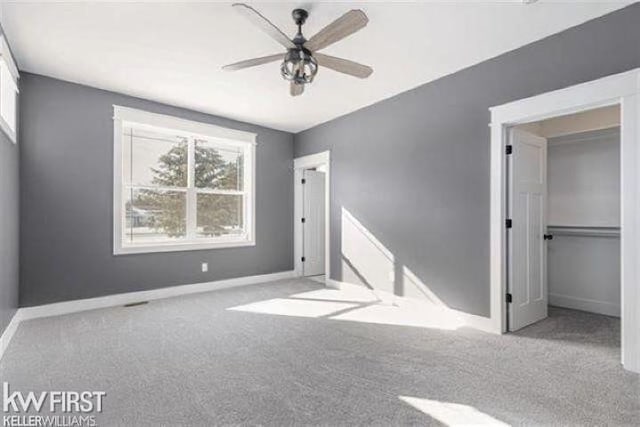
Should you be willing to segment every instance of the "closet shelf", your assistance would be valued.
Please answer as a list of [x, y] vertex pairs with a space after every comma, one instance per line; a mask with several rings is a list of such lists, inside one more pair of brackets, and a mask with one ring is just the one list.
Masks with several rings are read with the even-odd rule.
[[547, 227], [548, 232], [553, 235], [576, 236], [603, 237], [620, 237], [620, 227], [606, 226], [571, 226], [549, 225]]

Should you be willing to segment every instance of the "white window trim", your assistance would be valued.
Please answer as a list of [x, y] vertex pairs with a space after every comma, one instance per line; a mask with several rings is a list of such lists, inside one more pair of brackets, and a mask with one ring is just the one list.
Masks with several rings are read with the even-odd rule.
[[[256, 149], [256, 134], [188, 120], [170, 116], [114, 105], [114, 119], [113, 220], [113, 255], [144, 253], [169, 252], [255, 246], [255, 227]], [[246, 203], [244, 207], [245, 215], [246, 236], [240, 237], [233, 236], [202, 241], [188, 240], [181, 242], [175, 242], [133, 246], [123, 245], [122, 238], [122, 215], [124, 207], [122, 190], [123, 186], [122, 177], [122, 151], [123, 147], [122, 135], [123, 125], [127, 122], [184, 132], [194, 136], [203, 136], [209, 138], [215, 138], [226, 144], [245, 148], [249, 142], [250, 155], [245, 160], [245, 169], [250, 178], [245, 178]], [[188, 229], [190, 223], [192, 226], [196, 219], [194, 215], [187, 215]]]
[[[19, 72], [15, 63], [4, 35], [0, 35], [0, 61], [3, 61], [7, 66], [12, 77], [16, 94], [19, 94], [18, 86]], [[11, 129], [11, 127], [0, 114], [0, 128], [9, 138], [15, 145], [17, 142], [17, 129]], [[16, 106], [15, 104], [16, 112], [16, 121], [15, 125], [17, 126], [18, 121], [17, 100], [16, 96]]]

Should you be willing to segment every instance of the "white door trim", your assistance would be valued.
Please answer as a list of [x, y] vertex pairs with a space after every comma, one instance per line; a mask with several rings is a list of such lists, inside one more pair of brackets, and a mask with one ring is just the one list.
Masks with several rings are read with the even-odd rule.
[[506, 161], [505, 150], [508, 127], [516, 124], [539, 120], [561, 115], [574, 113], [609, 105], [621, 104], [621, 228], [622, 298], [621, 302], [622, 336], [622, 362], [625, 368], [640, 373], [640, 172], [640, 68], [633, 70], [490, 108], [491, 116], [491, 129], [490, 160], [491, 164], [490, 227], [490, 251], [491, 321], [495, 332], [502, 333], [506, 331], [506, 227]]
[[325, 180], [325, 277], [326, 283], [330, 283], [331, 244], [330, 239], [330, 190], [331, 186], [330, 157], [330, 150], [318, 153], [300, 157], [294, 159], [294, 268], [297, 276], [302, 276], [302, 258], [303, 232], [301, 220], [303, 210], [302, 199], [302, 171], [305, 169], [322, 166], [326, 167]]

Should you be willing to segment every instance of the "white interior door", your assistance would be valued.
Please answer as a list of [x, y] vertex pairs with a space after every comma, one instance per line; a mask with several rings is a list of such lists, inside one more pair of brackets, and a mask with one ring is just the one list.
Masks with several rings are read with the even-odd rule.
[[303, 185], [303, 216], [304, 220], [303, 225], [303, 276], [321, 275], [325, 273], [325, 174], [326, 173], [312, 170], [304, 170], [303, 176], [305, 181]]
[[512, 226], [508, 231], [509, 253], [509, 291], [513, 300], [509, 305], [509, 329], [514, 331], [547, 317], [548, 296], [546, 262], [547, 245], [544, 236], [547, 224], [547, 143], [546, 139], [515, 128], [510, 132], [510, 143], [512, 147], [512, 153], [509, 157], [509, 217], [512, 221]]

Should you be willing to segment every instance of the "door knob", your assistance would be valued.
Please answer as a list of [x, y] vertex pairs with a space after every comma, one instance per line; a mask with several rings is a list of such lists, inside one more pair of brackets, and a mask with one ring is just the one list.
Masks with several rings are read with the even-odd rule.
[[544, 240], [551, 240], [553, 239], [553, 235], [549, 234], [544, 234], [544, 237], [543, 235]]

